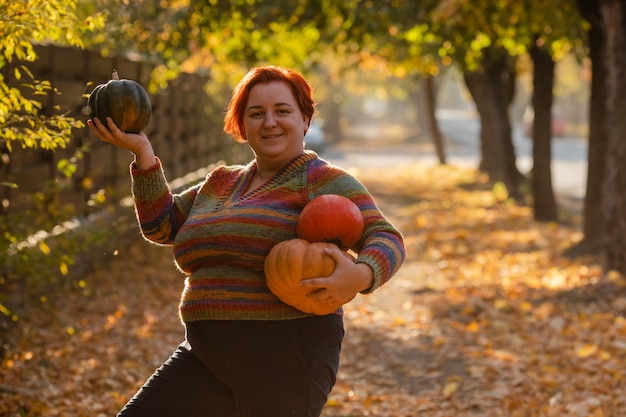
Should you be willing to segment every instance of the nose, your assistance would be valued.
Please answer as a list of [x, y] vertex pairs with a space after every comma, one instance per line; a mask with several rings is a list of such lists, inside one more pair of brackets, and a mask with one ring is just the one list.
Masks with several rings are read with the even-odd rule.
[[266, 116], [264, 123], [265, 126], [268, 127], [272, 127], [276, 125], [276, 120], [273, 114], [269, 113]]

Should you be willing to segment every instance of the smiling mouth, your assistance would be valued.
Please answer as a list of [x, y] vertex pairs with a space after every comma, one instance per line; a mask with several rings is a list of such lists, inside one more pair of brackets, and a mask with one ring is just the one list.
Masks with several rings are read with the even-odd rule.
[[272, 139], [280, 137], [284, 134], [281, 133], [277, 133], [275, 134], [265, 135], [261, 137], [264, 139]]

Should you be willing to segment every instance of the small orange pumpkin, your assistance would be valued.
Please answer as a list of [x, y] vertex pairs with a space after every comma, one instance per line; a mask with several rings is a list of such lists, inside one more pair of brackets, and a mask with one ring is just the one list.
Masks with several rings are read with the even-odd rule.
[[151, 116], [151, 102], [148, 94], [140, 84], [132, 80], [123, 79], [119, 79], [118, 73], [115, 70], [112, 75], [112, 79], [106, 83], [96, 86], [88, 98], [88, 107], [91, 118], [97, 117], [101, 122], [106, 124], [106, 117], [111, 117], [115, 123], [122, 131], [130, 133], [140, 133], [147, 125]]
[[[268, 287], [281, 301], [294, 307], [301, 311], [318, 315], [325, 315], [330, 314], [337, 310], [341, 305], [322, 303], [308, 296], [318, 290], [300, 286], [301, 280], [329, 276], [334, 271], [336, 264], [333, 258], [323, 253], [325, 248], [337, 248], [334, 244], [321, 242], [311, 243], [299, 238], [279, 242], [272, 249], [265, 260], [264, 268]], [[352, 256], [345, 252], [345, 256], [354, 261]]]
[[298, 237], [311, 242], [332, 242], [344, 250], [350, 248], [359, 241], [364, 229], [364, 222], [363, 217], [358, 206], [345, 196], [331, 194], [326, 194], [317, 197], [308, 202], [300, 214], [296, 227]]

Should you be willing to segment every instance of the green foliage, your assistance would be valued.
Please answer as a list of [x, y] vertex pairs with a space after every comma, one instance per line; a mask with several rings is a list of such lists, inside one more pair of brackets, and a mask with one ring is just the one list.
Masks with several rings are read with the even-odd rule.
[[[85, 127], [82, 122], [62, 113], [60, 108], [45, 109], [44, 103], [50, 103], [50, 96], [59, 93], [50, 81], [36, 79], [29, 69], [29, 64], [37, 60], [35, 45], [39, 43], [52, 42], [63, 45], [83, 47], [83, 33], [103, 26], [101, 16], [82, 19], [76, 15], [76, 2], [72, 0], [0, 1], [0, 145], [11, 152], [16, 144], [24, 148], [53, 150], [66, 147], [72, 136], [73, 129]], [[68, 274], [78, 252], [99, 238], [97, 234], [75, 238], [56, 238], [61, 228], [69, 226], [68, 220], [76, 215], [72, 207], [63, 207], [59, 200], [61, 189], [76, 170], [76, 159], [61, 159], [58, 164], [59, 175], [66, 181], [51, 180], [45, 188], [34, 194], [35, 207], [31, 210], [0, 216], [0, 290], [0, 313], [14, 321], [18, 319], [15, 308], [35, 298], [44, 303], [50, 291], [49, 286], [60, 282]], [[3, 182], [0, 186], [16, 188], [15, 184]], [[77, 150], [78, 158], [83, 150]]]
[[269, 1], [192, 1], [183, 0], [168, 2], [157, 0], [142, 0], [130, 2], [107, 0], [85, 1], [80, 0], [78, 7], [85, 15], [102, 9], [108, 20], [104, 31], [94, 31], [85, 37], [86, 44], [99, 50], [105, 55], [140, 56], [155, 66], [148, 90], [152, 92], [166, 87], [168, 82], [177, 77], [180, 71], [196, 72], [210, 69], [213, 79], [231, 86], [250, 66], [262, 63], [269, 63], [304, 68], [319, 47], [320, 36], [316, 20], [324, 16], [319, 8], [315, 11], [306, 3], [292, 0], [279, 5]]
[[470, 2], [463, 0], [443, 0], [427, 14], [428, 31], [439, 39], [439, 55], [446, 63], [453, 63], [465, 70], [473, 71], [482, 65], [483, 60], [495, 56], [492, 51], [501, 51], [513, 57], [525, 54], [534, 43], [547, 50], [557, 61], [572, 52], [583, 55], [584, 51], [585, 25], [577, 11], [575, 3], [565, 0], [546, 2], [539, 0], [514, 1], [484, 0]]
[[417, 2], [394, 0], [347, 0], [338, 2], [330, 0], [285, 0], [278, 5], [274, 0], [180, 0], [169, 2], [158, 0], [141, 0], [130, 2], [107, 0], [88, 1], [79, 0], [79, 8], [84, 15], [102, 10], [109, 20], [105, 31], [96, 31], [86, 36], [86, 42], [103, 50], [105, 54], [139, 54], [155, 63], [151, 91], [163, 86], [182, 70], [210, 69], [215, 79], [231, 83], [251, 66], [271, 62], [303, 69], [320, 67], [331, 49], [346, 65], [354, 65], [355, 57], [367, 60], [372, 56], [386, 60], [388, 67], [399, 75], [438, 74], [442, 66], [457, 65], [464, 70], [475, 70], [486, 56], [495, 56], [491, 49], [514, 56], [523, 55], [534, 42], [548, 49], [557, 61], [572, 51], [582, 52], [585, 26], [578, 14], [574, 3], [567, 0], [548, 2], [537, 0], [482, 0], [471, 2], [464, 0], [426, 0]]
[[[58, 94], [57, 90], [47, 81], [35, 80], [25, 66], [15, 67], [15, 78], [21, 80], [24, 73], [31, 79], [22, 83], [23, 91], [15, 87], [11, 87], [4, 83], [0, 74], [0, 136], [10, 152], [12, 148], [12, 143], [18, 143], [25, 148], [38, 148], [48, 150], [52, 150], [65, 147], [71, 137], [72, 129], [83, 127], [83, 122], [62, 114], [57, 114], [49, 116], [42, 114], [42, 104], [40, 100], [49, 94]], [[31, 94], [32, 99], [24, 95], [27, 91]]]
[[77, 14], [100, 26], [95, 30], [83, 34], [83, 41], [86, 47], [97, 49], [104, 56], [113, 56], [138, 57], [154, 66], [152, 77], [147, 89], [152, 93], [167, 87], [167, 83], [177, 77], [181, 70], [181, 63], [185, 61], [194, 50], [189, 40], [197, 35], [197, 27], [187, 25], [189, 21], [186, 16], [189, 4], [187, 0], [164, 1], [158, 0], [119, 1], [109, 0], [77, 0]]
[[[115, 232], [112, 228], [93, 229], [84, 234], [80, 232], [78, 214], [72, 205], [63, 203], [60, 197], [63, 191], [72, 185], [68, 179], [74, 175], [78, 161], [87, 149], [79, 148], [71, 158], [61, 159], [57, 162], [57, 177], [49, 180], [42, 189], [34, 193], [32, 209], [0, 216], [0, 307], [0, 312], [15, 322], [18, 318], [17, 310], [23, 303], [38, 300], [43, 303], [56, 292], [77, 284], [74, 279], [70, 279], [72, 268], [80, 254], [91, 251], [103, 242]], [[91, 206], [102, 206], [107, 200], [98, 195], [92, 195]]]
[[37, 60], [34, 44], [49, 41], [67, 45], [83, 47], [82, 37], [85, 32], [102, 26], [102, 21], [98, 19], [79, 20], [75, 13], [76, 2], [72, 0], [35, 1], [0, 2], [0, 141], [11, 151], [14, 142], [25, 148], [38, 148], [52, 150], [65, 146], [71, 137], [72, 129], [85, 126], [82, 122], [61, 113], [59, 108], [53, 109], [54, 114], [45, 114], [42, 104], [50, 94], [60, 94], [48, 81], [35, 79], [28, 69], [28, 63]]

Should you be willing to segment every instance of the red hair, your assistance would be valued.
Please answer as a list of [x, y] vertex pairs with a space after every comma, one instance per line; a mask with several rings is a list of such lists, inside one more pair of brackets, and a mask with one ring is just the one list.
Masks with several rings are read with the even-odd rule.
[[250, 91], [255, 85], [277, 81], [285, 82], [289, 85], [301, 112], [310, 122], [315, 110], [315, 104], [313, 100], [311, 87], [301, 74], [294, 70], [285, 67], [267, 66], [251, 69], [241, 80], [235, 88], [227, 109], [224, 120], [224, 132], [230, 135], [238, 142], [243, 142], [246, 140], [244, 127], [244, 114]]

